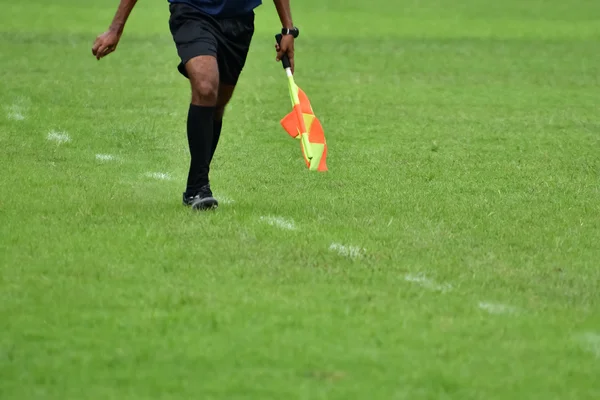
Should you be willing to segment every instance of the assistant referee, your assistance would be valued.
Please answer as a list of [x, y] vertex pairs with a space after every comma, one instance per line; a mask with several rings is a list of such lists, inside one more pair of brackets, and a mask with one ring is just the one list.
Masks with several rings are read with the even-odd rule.
[[[191, 85], [191, 100], [187, 120], [187, 135], [191, 158], [186, 189], [183, 195], [183, 204], [197, 210], [204, 210], [218, 207], [218, 202], [213, 196], [209, 181], [210, 165], [220, 137], [225, 107], [230, 100], [245, 63], [254, 31], [254, 10], [261, 4], [261, 0], [168, 0], [170, 12], [169, 27], [181, 61], [178, 67], [179, 72], [189, 80]], [[108, 31], [97, 37], [92, 49], [93, 55], [99, 60], [116, 49], [128, 18], [138, 0], [121, 0]], [[294, 40], [300, 32], [293, 25], [289, 0], [273, 0], [282, 25], [283, 37], [280, 44], [275, 45], [277, 53], [276, 61], [280, 61], [283, 54], [287, 54], [294, 69]]]

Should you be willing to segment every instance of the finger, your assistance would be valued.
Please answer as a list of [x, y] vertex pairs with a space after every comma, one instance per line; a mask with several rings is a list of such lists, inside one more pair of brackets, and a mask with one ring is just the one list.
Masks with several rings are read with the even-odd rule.
[[116, 46], [111, 46], [113, 45], [109, 46], [108, 46], [104, 52], [103, 57], [108, 55], [115, 51], [116, 50]]
[[103, 43], [102, 45], [100, 45], [96, 51], [96, 57], [99, 61], [105, 54], [105, 50], [106, 52], [107, 48]]
[[97, 54], [98, 50], [101, 45], [101, 42], [97, 40], [96, 40], [92, 48], [92, 54], [95, 56]]
[[116, 46], [111, 44], [107, 45], [105, 45], [103, 49], [99, 49], [99, 51], [100, 57], [104, 57], [111, 53], [115, 50]]

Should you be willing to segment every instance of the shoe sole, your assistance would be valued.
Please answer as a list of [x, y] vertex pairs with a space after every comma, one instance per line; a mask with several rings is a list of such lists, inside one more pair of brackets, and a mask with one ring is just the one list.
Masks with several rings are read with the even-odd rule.
[[192, 209], [197, 210], [205, 210], [214, 209], [218, 208], [218, 203], [216, 199], [212, 197], [207, 197], [192, 203], [191, 205]]

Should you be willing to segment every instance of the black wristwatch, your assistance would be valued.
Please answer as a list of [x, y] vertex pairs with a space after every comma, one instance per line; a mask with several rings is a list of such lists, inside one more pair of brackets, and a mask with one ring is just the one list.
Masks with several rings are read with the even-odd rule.
[[299, 29], [296, 27], [294, 27], [290, 29], [288, 28], [283, 28], [281, 33], [283, 34], [281, 35], [291, 35], [295, 38], [297, 38], [299, 35]]

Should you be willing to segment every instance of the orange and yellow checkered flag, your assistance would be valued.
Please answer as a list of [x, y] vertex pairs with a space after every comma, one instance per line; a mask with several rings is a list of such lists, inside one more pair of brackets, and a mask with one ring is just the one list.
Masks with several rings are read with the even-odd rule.
[[[293, 110], [281, 120], [281, 124], [288, 134], [294, 138], [299, 139], [303, 156], [306, 164], [309, 170], [318, 171], [328, 171], [326, 162], [327, 152], [327, 146], [323, 129], [321, 123], [315, 115], [309, 100], [303, 90], [296, 85], [288, 56], [284, 55], [282, 58], [282, 64], [286, 72], [288, 80], [288, 84]], [[279, 43], [282, 38], [279, 33], [276, 38]]]

